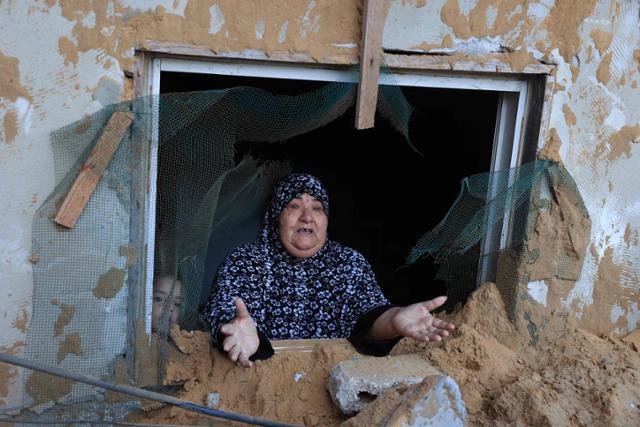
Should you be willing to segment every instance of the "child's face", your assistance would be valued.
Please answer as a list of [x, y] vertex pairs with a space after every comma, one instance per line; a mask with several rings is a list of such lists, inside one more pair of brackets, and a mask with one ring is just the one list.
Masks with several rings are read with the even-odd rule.
[[[157, 331], [160, 325], [160, 318], [164, 311], [174, 282], [174, 278], [170, 276], [163, 276], [155, 282], [154, 286], [152, 310], [152, 330]], [[181, 283], [179, 280], [175, 280], [175, 286], [173, 292], [173, 298], [171, 307], [167, 307], [169, 317], [168, 322], [168, 327], [170, 327], [177, 322], [180, 314], [181, 298]]]

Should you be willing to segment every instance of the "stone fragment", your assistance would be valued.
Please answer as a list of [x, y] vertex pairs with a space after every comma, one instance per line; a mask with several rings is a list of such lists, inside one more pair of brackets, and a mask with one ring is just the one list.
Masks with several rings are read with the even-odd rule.
[[333, 400], [343, 413], [351, 415], [360, 411], [379, 394], [386, 390], [402, 384], [410, 385], [422, 382], [424, 377], [443, 374], [416, 355], [401, 355], [403, 356], [371, 357], [365, 357], [341, 362], [334, 367], [328, 380], [328, 389]]

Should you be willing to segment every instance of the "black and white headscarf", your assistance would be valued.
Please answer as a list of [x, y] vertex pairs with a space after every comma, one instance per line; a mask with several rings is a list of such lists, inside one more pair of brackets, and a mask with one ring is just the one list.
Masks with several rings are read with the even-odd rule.
[[305, 174], [291, 174], [278, 183], [264, 217], [264, 223], [258, 239], [252, 243], [240, 247], [231, 253], [220, 268], [210, 296], [202, 314], [211, 326], [214, 339], [218, 336], [219, 327], [233, 319], [236, 314], [234, 302], [235, 297], [242, 298], [259, 330], [270, 340], [313, 338], [345, 338], [352, 334], [357, 323], [364, 315], [388, 307], [389, 303], [376, 282], [371, 266], [359, 252], [328, 239], [319, 252], [308, 258], [297, 258], [288, 253], [280, 242], [278, 226], [280, 213], [293, 198], [301, 198], [303, 193], [307, 193], [321, 202], [327, 215], [329, 211], [328, 195], [324, 187], [315, 177]]

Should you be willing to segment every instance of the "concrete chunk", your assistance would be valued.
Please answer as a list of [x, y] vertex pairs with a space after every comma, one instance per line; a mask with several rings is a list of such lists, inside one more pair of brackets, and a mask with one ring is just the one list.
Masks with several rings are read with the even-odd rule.
[[207, 396], [207, 407], [212, 408], [216, 408], [219, 406], [220, 402], [220, 394], [216, 392], [212, 392], [214, 393], [208, 393]]
[[402, 384], [409, 385], [421, 383], [425, 377], [443, 374], [416, 355], [403, 355], [401, 356], [389, 356], [380, 358], [374, 357], [364, 357], [354, 360], [343, 361], [334, 367], [329, 378], [328, 387], [332, 399], [342, 412], [348, 415], [353, 415], [361, 410], [378, 395], [384, 391]]
[[464, 427], [467, 416], [466, 408], [458, 385], [452, 377], [441, 375], [428, 377], [420, 384], [410, 389], [401, 403], [390, 415], [387, 422], [382, 424], [383, 427], [436, 427], [440, 426], [455, 427]]

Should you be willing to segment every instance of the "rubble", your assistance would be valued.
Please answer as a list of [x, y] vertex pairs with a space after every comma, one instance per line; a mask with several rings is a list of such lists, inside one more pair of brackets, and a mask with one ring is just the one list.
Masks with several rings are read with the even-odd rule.
[[[434, 375], [424, 379], [422, 383], [411, 386], [401, 386], [385, 392], [377, 399], [365, 408], [361, 413], [344, 423], [342, 427], [354, 427], [364, 425], [373, 425], [383, 427], [426, 427], [431, 426], [464, 427], [467, 416], [467, 412], [458, 385], [452, 377], [441, 375]], [[394, 407], [388, 406], [391, 401]], [[394, 398], [394, 394], [400, 399]]]
[[[212, 348], [207, 333], [179, 331], [179, 340], [188, 356], [169, 360], [165, 382], [187, 381], [179, 398], [206, 405], [209, 393], [220, 393], [219, 409], [295, 424], [351, 427], [428, 425], [445, 416], [450, 417], [440, 425], [455, 425], [465, 411], [455, 409], [462, 398], [466, 412], [465, 425], [472, 427], [526, 425], [640, 426], [640, 356], [631, 343], [615, 338], [595, 335], [571, 324], [562, 325], [551, 322], [536, 332], [540, 338], [532, 345], [531, 330], [514, 327], [509, 321], [497, 287], [489, 283], [478, 289], [463, 307], [444, 317], [456, 324], [456, 331], [441, 343], [418, 343], [409, 339], [401, 340], [392, 351], [393, 356], [373, 359], [361, 356], [344, 340], [308, 340], [300, 345], [274, 343], [276, 355], [248, 369], [238, 366], [217, 350]], [[327, 387], [331, 371], [342, 362], [369, 360], [391, 366], [394, 360], [413, 360], [412, 366], [431, 366], [415, 385], [397, 385], [382, 392], [357, 415], [350, 417], [342, 413], [333, 401]], [[136, 413], [128, 421], [159, 424], [215, 425], [218, 420], [177, 408], [166, 407], [150, 413]], [[522, 305], [535, 320], [535, 305]], [[460, 397], [455, 392], [447, 377], [452, 378], [459, 387]], [[368, 372], [384, 373], [384, 368], [377, 367]], [[435, 401], [440, 411], [432, 411]]]
[[338, 363], [332, 370], [327, 386], [333, 400], [344, 414], [353, 415], [361, 410], [378, 395], [387, 390], [402, 384], [409, 385], [420, 383], [428, 376], [437, 375], [442, 377], [442, 373], [428, 364], [417, 355], [404, 355], [400, 356], [379, 358], [373, 357], [363, 357]]

